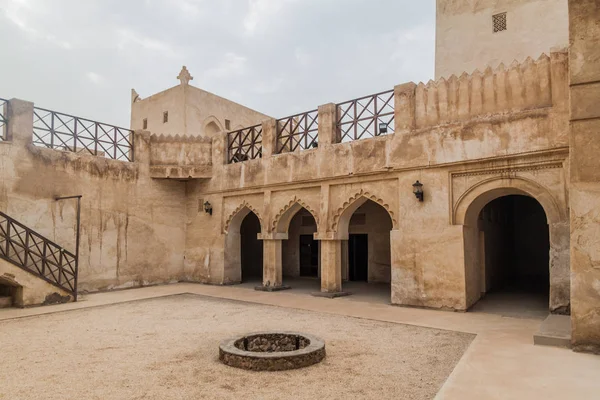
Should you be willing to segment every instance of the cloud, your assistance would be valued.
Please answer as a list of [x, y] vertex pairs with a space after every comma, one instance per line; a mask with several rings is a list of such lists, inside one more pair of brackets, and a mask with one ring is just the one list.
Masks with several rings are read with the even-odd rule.
[[321, 104], [337, 102], [388, 89], [399, 83], [433, 78], [435, 11], [435, 1], [393, 0], [135, 0], [0, 0], [0, 47], [6, 55], [0, 64], [0, 75], [11, 79], [0, 79], [0, 97], [17, 97], [54, 109], [126, 127], [130, 119], [130, 88], [134, 87], [144, 97], [178, 84], [175, 77], [185, 64], [196, 79], [191, 84], [243, 104], [271, 116], [279, 117], [317, 108]]
[[121, 28], [116, 30], [117, 38], [117, 47], [122, 50], [126, 50], [130, 48], [135, 47], [171, 58], [177, 58], [179, 55], [172, 45], [164, 41], [145, 36], [128, 28]]
[[247, 33], [251, 34], [261, 29], [264, 25], [268, 25], [270, 21], [269, 20], [276, 17], [279, 12], [288, 4], [293, 2], [296, 0], [248, 0], [249, 8], [247, 13], [243, 21], [243, 25]]
[[88, 72], [87, 71], [86, 76], [91, 82], [95, 84], [99, 84], [103, 82], [104, 78], [98, 74], [94, 72]]
[[208, 70], [205, 74], [205, 78], [228, 78], [240, 76], [245, 74], [247, 61], [246, 57], [233, 53], [225, 53], [223, 60], [214, 67]]
[[55, 35], [42, 31], [34, 27], [38, 25], [33, 21], [28, 20], [27, 16], [35, 16], [35, 13], [32, 13], [33, 9], [32, 5], [26, 0], [7, 0], [7, 3], [1, 8], [3, 11], [6, 18], [22, 31], [29, 35], [30, 38], [34, 40], [43, 40], [64, 49], [71, 49], [72, 45], [68, 41], [57, 38]]

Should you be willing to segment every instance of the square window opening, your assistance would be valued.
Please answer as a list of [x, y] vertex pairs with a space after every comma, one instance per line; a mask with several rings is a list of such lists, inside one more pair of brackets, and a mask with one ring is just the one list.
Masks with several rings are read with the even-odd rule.
[[492, 16], [493, 28], [493, 32], [496, 33], [507, 30], [507, 13], [506, 12], [502, 13], [496, 14]]

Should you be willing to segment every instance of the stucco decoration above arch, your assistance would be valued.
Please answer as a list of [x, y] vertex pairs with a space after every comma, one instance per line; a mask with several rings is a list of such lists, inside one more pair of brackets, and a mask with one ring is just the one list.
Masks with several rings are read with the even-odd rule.
[[315, 220], [318, 230], [319, 225], [319, 221], [318, 214], [307, 204], [303, 201], [295, 197], [282, 208], [278, 212], [274, 218], [272, 224], [272, 232], [277, 233], [287, 233], [289, 228], [290, 222], [297, 212], [304, 208], [312, 215]]
[[348, 231], [349, 222], [352, 215], [357, 209], [367, 201], [370, 200], [382, 206], [388, 213], [392, 222], [392, 229], [396, 230], [398, 227], [397, 220], [395, 219], [393, 211], [391, 211], [390, 206], [380, 198], [368, 192], [361, 189], [360, 191], [356, 193], [341, 206], [335, 213], [332, 219], [331, 227], [331, 231], [340, 233], [345, 235]]
[[252, 212], [256, 215], [260, 222], [262, 232], [264, 230], [264, 226], [262, 218], [258, 211], [251, 205], [248, 202], [244, 201], [228, 216], [224, 225], [224, 233], [226, 234], [230, 232], [239, 232], [242, 222], [247, 215]]
[[523, 195], [531, 197], [535, 199], [540, 203], [544, 210], [549, 224], [567, 220], [567, 212], [559, 203], [549, 190], [532, 180], [521, 177], [512, 177], [509, 179], [500, 176], [484, 180], [472, 186], [460, 196], [453, 208], [452, 217], [452, 223], [455, 225], [472, 225], [476, 223], [480, 212], [483, 207], [491, 201], [497, 198], [509, 195]]

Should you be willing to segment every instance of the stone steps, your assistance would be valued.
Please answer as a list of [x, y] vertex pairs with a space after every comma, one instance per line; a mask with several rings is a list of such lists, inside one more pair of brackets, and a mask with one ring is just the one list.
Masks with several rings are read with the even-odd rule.
[[570, 316], [564, 315], [549, 315], [541, 325], [538, 331], [534, 336], [534, 345], [543, 345], [557, 347], [562, 347], [571, 348], [571, 325]]
[[12, 307], [12, 297], [8, 296], [0, 296], [0, 309], [4, 308], [8, 308]]

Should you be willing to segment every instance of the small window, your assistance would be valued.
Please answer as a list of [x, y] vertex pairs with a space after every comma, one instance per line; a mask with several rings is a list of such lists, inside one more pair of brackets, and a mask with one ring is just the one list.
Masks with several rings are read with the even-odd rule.
[[493, 32], [495, 33], [507, 30], [507, 13], [502, 13], [494, 15], [493, 14], [492, 20], [493, 18]]
[[163, 123], [167, 123], [168, 121], [168, 111], [164, 111], [166, 112], [163, 112]]
[[147, 118], [144, 118], [143, 121], [143, 129], [147, 129], [148, 124], [147, 123]]
[[231, 121], [227, 119], [225, 119], [225, 128], [226, 130], [230, 130], [231, 128], [230, 129], [231, 124]]

